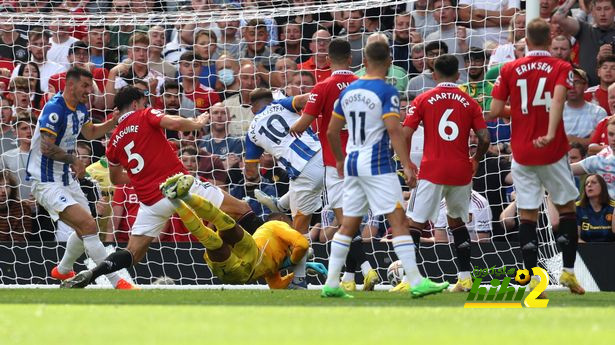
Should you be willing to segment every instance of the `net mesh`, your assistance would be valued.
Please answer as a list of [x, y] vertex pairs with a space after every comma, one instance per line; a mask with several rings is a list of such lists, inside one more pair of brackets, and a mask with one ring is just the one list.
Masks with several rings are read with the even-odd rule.
[[[305, 94], [327, 73], [326, 46], [331, 37], [344, 37], [352, 43], [353, 70], [361, 75], [362, 49], [369, 34], [380, 31], [389, 37], [395, 61], [387, 80], [400, 91], [404, 114], [413, 97], [433, 86], [421, 74], [429, 64], [429, 43], [437, 36], [460, 61], [462, 83], [469, 79], [464, 57], [471, 46], [489, 55], [496, 46], [477, 30], [470, 30], [462, 18], [453, 18], [452, 27], [441, 10], [425, 7], [426, 1], [358, 1], [34, 1], [4, 2], [0, 8], [0, 91], [2, 95], [2, 155], [3, 181], [0, 205], [0, 282], [4, 284], [53, 284], [47, 273], [59, 260], [72, 229], [62, 222], [53, 222], [46, 211], [34, 201], [25, 172], [33, 127], [46, 101], [64, 88], [61, 73], [72, 65], [88, 68], [94, 73], [95, 87], [88, 105], [94, 121], [104, 121], [113, 110], [113, 93], [120, 87], [131, 83], [147, 92], [150, 105], [171, 114], [193, 117], [209, 110], [211, 123], [203, 131], [167, 133], [189, 171], [211, 181], [239, 199], [246, 198], [258, 215], [269, 213], [250, 197], [243, 174], [244, 136], [251, 116], [246, 95], [256, 87], [270, 87], [278, 97]], [[510, 167], [510, 153], [506, 139], [507, 123], [490, 124], [496, 136], [482, 172], [475, 178], [474, 187], [484, 200], [474, 216], [486, 220], [489, 230], [474, 234], [473, 267], [521, 267], [514, 212], [499, 216], [509, 204], [512, 187], [506, 182]], [[109, 252], [125, 245], [139, 205], [133, 188], [110, 186], [104, 154], [106, 139], [79, 141], [77, 153], [89, 167], [87, 180], [80, 181]], [[220, 284], [204, 264], [202, 246], [193, 239], [175, 216], [139, 266], [121, 276], [145, 284]], [[457, 270], [451, 236], [444, 230], [428, 230], [421, 246], [421, 271], [434, 279], [455, 281]], [[382, 280], [386, 282], [386, 268], [395, 260], [387, 224], [381, 216], [365, 217], [360, 236], [372, 266], [378, 268]], [[561, 268], [561, 257], [554, 243], [547, 209], [543, 209], [539, 226], [541, 263], [555, 279]], [[331, 211], [326, 208], [314, 218], [311, 229], [315, 260], [325, 262], [334, 227]], [[277, 198], [288, 192], [288, 176], [269, 155], [261, 159], [261, 190]], [[418, 163], [422, 154], [421, 132], [415, 134], [412, 158]], [[514, 28], [504, 24], [497, 29], [503, 47]], [[228, 119], [214, 115], [212, 105], [222, 101], [229, 113]], [[182, 53], [196, 52], [193, 64], [181, 66]], [[83, 257], [77, 261], [76, 270], [94, 266], [92, 261]], [[484, 58], [482, 67], [486, 72], [490, 60]], [[325, 282], [312, 276], [311, 283]], [[103, 276], [97, 283], [107, 284]]]

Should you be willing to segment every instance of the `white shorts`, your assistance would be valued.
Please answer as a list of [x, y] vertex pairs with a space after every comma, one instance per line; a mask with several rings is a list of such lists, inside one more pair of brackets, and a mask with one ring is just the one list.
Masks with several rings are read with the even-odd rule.
[[324, 172], [321, 152], [311, 158], [302, 170], [299, 176], [294, 180], [290, 180], [289, 191], [291, 215], [295, 216], [299, 212], [304, 215], [312, 215], [322, 207], [322, 193], [324, 185]]
[[344, 180], [343, 212], [344, 216], [353, 217], [361, 217], [366, 214], [370, 208], [374, 215], [390, 214], [398, 207], [402, 207], [403, 201], [401, 186], [397, 173], [389, 173], [387, 174], [368, 176], [346, 176]]
[[[139, 209], [134, 223], [131, 230], [131, 235], [139, 235], [151, 237], [158, 237], [161, 231], [163, 230], [169, 219], [175, 212], [175, 208], [169, 199], [165, 197], [152, 205], [147, 205], [140, 203]], [[195, 178], [193, 185], [190, 189], [190, 193], [196, 194], [208, 200], [217, 207], [220, 207], [224, 198], [223, 192], [216, 186], [208, 182], [203, 182]]]
[[326, 201], [330, 209], [338, 209], [343, 207], [343, 202], [344, 179], [340, 178], [336, 168], [335, 167], [325, 166], [325, 179]]
[[59, 218], [59, 214], [69, 206], [76, 204], [81, 205], [88, 213], [90, 212], [88, 200], [82, 191], [79, 184], [76, 180], [71, 179], [69, 185], [65, 186], [60, 182], [45, 182], [33, 181], [32, 186], [32, 194], [38, 203], [44, 207], [47, 210], [53, 221], [57, 221]]
[[575, 184], [573, 175], [568, 162], [568, 156], [566, 155], [556, 162], [548, 165], [527, 166], [518, 163], [513, 160], [511, 167], [511, 171], [516, 194], [517, 207], [520, 209], [531, 210], [539, 209], [543, 201], [545, 188], [555, 205], [564, 205], [569, 202], [577, 199], [579, 192]]
[[469, 219], [469, 209], [472, 183], [460, 186], [435, 184], [427, 180], [419, 180], [408, 204], [406, 215], [415, 222], [420, 223], [424, 223], [428, 221], [436, 222], [439, 214], [440, 204], [444, 197], [447, 207], [447, 215], [452, 218], [461, 218], [464, 223], [467, 223]]

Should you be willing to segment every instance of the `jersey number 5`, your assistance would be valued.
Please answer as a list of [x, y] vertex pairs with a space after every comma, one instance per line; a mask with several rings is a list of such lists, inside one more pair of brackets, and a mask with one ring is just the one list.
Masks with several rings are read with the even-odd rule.
[[[545, 92], [544, 89], [547, 79], [546, 77], [541, 77], [539, 79], [535, 94], [532, 101], [532, 106], [545, 106], [547, 112], [549, 111], [551, 102], [551, 92]], [[521, 104], [521, 108], [522, 114], [528, 114], [528, 94], [527, 79], [519, 79], [515, 85], [520, 88]]]
[[140, 154], [131, 152], [135, 145], [134, 141], [130, 141], [124, 148], [125, 153], [127, 154], [128, 162], [129, 163], [134, 160], [138, 161], [137, 162], [137, 166], [133, 168], [129, 169], [132, 174], [136, 174], [140, 172], [144, 167], [144, 160], [142, 156]]

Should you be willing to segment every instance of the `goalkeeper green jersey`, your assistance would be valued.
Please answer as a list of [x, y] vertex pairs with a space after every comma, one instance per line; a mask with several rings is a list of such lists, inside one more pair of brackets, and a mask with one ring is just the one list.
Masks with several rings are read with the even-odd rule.
[[491, 95], [493, 87], [492, 83], [488, 81], [481, 81], [479, 82], [469, 82], [459, 85], [459, 88], [470, 96], [479, 103], [484, 112], [489, 111], [492, 98]]
[[[393, 86], [401, 93], [405, 93], [408, 85], [407, 71], [400, 67], [395, 65], [391, 65], [388, 72], [386, 79], [386, 83]], [[356, 76], [361, 77], [366, 74], [366, 70], [364, 67], [354, 73]]]

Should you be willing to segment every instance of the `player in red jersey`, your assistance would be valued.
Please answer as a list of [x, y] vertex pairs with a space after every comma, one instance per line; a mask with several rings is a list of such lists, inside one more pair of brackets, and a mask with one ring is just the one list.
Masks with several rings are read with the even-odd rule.
[[[318, 130], [318, 136], [322, 146], [323, 161], [325, 168], [325, 195], [327, 204], [334, 212], [338, 224], [342, 224], [342, 216], [343, 178], [338, 175], [335, 158], [331, 150], [326, 133], [330, 122], [335, 102], [343, 90], [351, 83], [358, 79], [349, 68], [351, 61], [351, 46], [347, 41], [340, 39], [333, 39], [329, 45], [328, 54], [332, 73], [330, 77], [316, 84], [310, 94], [305, 108], [300, 119], [291, 126], [290, 133], [295, 136], [300, 136], [315, 120]], [[364, 280], [364, 290], [372, 290], [379, 279], [377, 273], [371, 266], [365, 255], [360, 237], [351, 243], [346, 263], [346, 271], [342, 279], [342, 287], [349, 292], [355, 289], [354, 270], [360, 265]], [[345, 155], [345, 149], [348, 138], [348, 133], [345, 129], [340, 132], [342, 149]]]
[[[83, 287], [101, 275], [134, 265], [144, 257], [149, 245], [160, 233], [175, 210], [171, 201], [164, 197], [158, 188], [171, 176], [182, 176], [189, 173], [179, 159], [164, 134], [163, 129], [179, 131], [192, 131], [200, 129], [207, 123], [208, 116], [204, 114], [196, 118], [188, 118], [166, 115], [160, 111], [146, 107], [146, 97], [138, 88], [127, 86], [119, 90], [114, 97], [114, 103], [122, 114], [118, 121], [118, 125], [109, 139], [106, 154], [109, 163], [110, 181], [116, 185], [129, 184], [133, 186], [140, 201], [140, 206], [126, 250], [119, 250], [107, 257], [100, 265], [89, 271], [83, 271], [71, 279], [63, 282], [62, 287], [68, 288]], [[262, 223], [251, 211], [247, 203], [236, 199], [212, 184], [195, 179], [189, 191], [203, 197], [235, 219], [249, 232], [253, 233]]]
[[[549, 24], [541, 19], [534, 19], [528, 24], [526, 39], [528, 51], [525, 57], [511, 62], [503, 66], [493, 89], [491, 108], [488, 118], [494, 119], [502, 114], [506, 102], [510, 101], [511, 113], [511, 144], [513, 156], [512, 175], [517, 197], [517, 203], [520, 219], [519, 237], [525, 268], [530, 269], [537, 266], [538, 246], [536, 227], [539, 206], [543, 203], [545, 188], [560, 214], [559, 230], [555, 238], [563, 251], [563, 270], [560, 280], [561, 284], [569, 287], [573, 293], [583, 294], [584, 290], [575, 278], [574, 269], [578, 236], [577, 229], [575, 200], [579, 196], [568, 162], [567, 154], [569, 147], [562, 120], [563, 110], [567, 89], [572, 87], [573, 74], [571, 65], [567, 62], [550, 56], [548, 50], [551, 41]], [[538, 284], [537, 277], [533, 277], [530, 284], [531, 288]]]
[[[419, 245], [421, 232], [429, 220], [435, 222], [438, 216], [441, 200], [446, 199], [448, 225], [452, 232], [457, 253], [457, 265], [459, 269], [459, 280], [452, 291], [468, 291], [472, 288], [471, 270], [471, 241], [466, 225], [468, 221], [472, 182], [472, 178], [480, 161], [489, 148], [490, 138], [480, 105], [472, 98], [460, 89], [455, 82], [459, 77], [458, 59], [452, 55], [446, 54], [437, 58], [434, 65], [434, 77], [439, 83], [435, 88], [418, 96], [413, 102], [404, 123], [404, 133], [409, 146], [414, 132], [422, 121], [425, 144], [417, 186], [408, 205], [407, 214], [410, 220], [410, 229], [415, 245]], [[469, 140], [472, 129], [476, 134], [479, 140], [476, 152], [471, 158], [469, 152]], [[412, 181], [417, 177], [412, 175]]]

